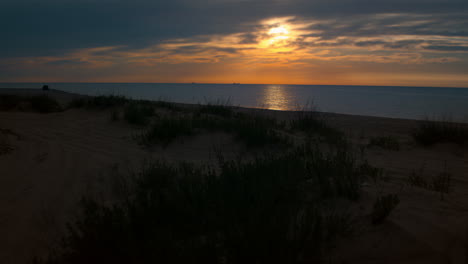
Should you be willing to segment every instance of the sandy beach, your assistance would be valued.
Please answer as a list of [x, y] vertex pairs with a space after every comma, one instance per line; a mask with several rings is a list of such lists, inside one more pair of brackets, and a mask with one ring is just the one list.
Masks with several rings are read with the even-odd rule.
[[[59, 242], [66, 222], [73, 218], [80, 198], [85, 194], [103, 195], [107, 192], [109, 177], [112, 173], [135, 171], [144, 161], [158, 158], [170, 161], [188, 161], [198, 163], [210, 161], [214, 157], [213, 149], [217, 148], [227, 155], [246, 151], [227, 133], [207, 133], [177, 141], [164, 148], [159, 146], [149, 149], [140, 146], [132, 137], [143, 129], [120, 121], [111, 121], [111, 110], [91, 110], [83, 108], [72, 108], [64, 111], [45, 114], [28, 111], [0, 111], [0, 258], [2, 263], [28, 263], [35, 256], [43, 256], [51, 246]], [[363, 183], [363, 197], [355, 204], [355, 210], [370, 211], [376, 197], [381, 193], [396, 193], [401, 201], [384, 223], [375, 226], [358, 221], [356, 234], [340, 240], [333, 254], [333, 260], [339, 263], [468, 263], [468, 150], [463, 146], [447, 143], [424, 147], [415, 143], [411, 135], [418, 121], [410, 120], [334, 114], [324, 114], [330, 125], [344, 132], [355, 145], [365, 147], [366, 157], [371, 165], [383, 169], [384, 181]], [[412, 172], [424, 170], [424, 177], [431, 177], [445, 171], [451, 174], [451, 191], [442, 198], [439, 193], [409, 185], [407, 181]], [[64, 105], [81, 96], [57, 91], [49, 91], [13, 89], [0, 89], [0, 94], [13, 94], [27, 96], [46, 93]], [[400, 143], [400, 148], [397, 152], [376, 146], [367, 147], [372, 137], [388, 137], [397, 138]], [[237, 109], [237, 111], [272, 116], [280, 120], [287, 120], [295, 113], [252, 109]]]

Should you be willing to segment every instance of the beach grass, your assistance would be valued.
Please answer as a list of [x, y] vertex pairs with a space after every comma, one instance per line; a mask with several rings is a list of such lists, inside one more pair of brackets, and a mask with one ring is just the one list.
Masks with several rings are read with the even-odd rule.
[[[85, 105], [88, 107], [93, 108], [97, 108], [104, 109], [122, 106], [129, 102], [129, 99], [123, 96], [113, 95], [103, 95], [101, 96], [96, 96], [88, 98]], [[82, 99], [77, 99], [80, 100]]]
[[150, 118], [155, 115], [155, 110], [153, 106], [151, 104], [147, 103], [129, 102], [124, 108], [123, 114], [124, 118], [129, 124], [136, 125], [144, 126], [148, 124], [150, 122]]
[[62, 108], [60, 104], [54, 99], [46, 95], [37, 95], [39, 96], [34, 96], [30, 97], [29, 101], [30, 101], [32, 109], [33, 109], [41, 113], [49, 113], [62, 111]]
[[342, 142], [346, 141], [343, 133], [340, 131], [330, 126], [326, 120], [323, 114], [315, 111], [300, 111], [296, 113], [296, 117], [291, 119], [289, 122], [289, 128], [293, 131], [300, 131], [304, 133], [309, 137], [314, 136], [318, 136], [320, 137], [329, 143], [341, 144]]
[[41, 113], [47, 113], [58, 112], [63, 110], [61, 106], [58, 101], [53, 98], [46, 95], [25, 96], [11, 95], [0, 95], [0, 110], [5, 111], [35, 111]]
[[335, 243], [337, 238], [348, 235], [353, 231], [352, 216], [347, 207], [340, 206], [339, 210], [333, 209], [336, 201], [343, 199], [354, 200], [359, 197], [361, 183], [367, 176], [353, 153], [345, 145], [324, 153], [311, 143], [279, 154], [269, 154], [251, 159], [228, 160], [219, 154], [216, 165], [196, 165], [184, 162], [175, 164], [159, 160], [146, 164], [139, 173], [125, 177], [124, 187], [113, 204], [103, 203], [96, 199], [86, 198], [81, 201], [81, 213], [70, 223], [61, 249], [47, 260], [37, 263], [133, 263], [137, 260], [141, 263], [295, 263], [310, 262], [319, 263], [325, 260], [327, 252]]
[[424, 166], [417, 170], [413, 170], [406, 181], [412, 186], [425, 189], [431, 191], [439, 193], [442, 201], [444, 199], [444, 195], [449, 194], [452, 188], [452, 174], [448, 171], [446, 167], [443, 171], [431, 177], [427, 176], [424, 171]]
[[204, 114], [208, 114], [215, 115], [223, 117], [228, 118], [234, 115], [233, 107], [231, 105], [229, 100], [223, 101], [219, 100], [215, 102], [209, 102], [201, 105], [200, 104], [198, 109], [200, 113]]
[[161, 143], [166, 146], [178, 138], [191, 136], [200, 134], [204, 132], [224, 132], [232, 134], [240, 141], [244, 143], [247, 147], [261, 147], [269, 145], [279, 145], [287, 143], [287, 139], [279, 134], [276, 130], [276, 120], [258, 116], [252, 116], [239, 114], [232, 117], [223, 117], [201, 114], [186, 114], [175, 116], [163, 116], [155, 119], [150, 127], [144, 132], [136, 137], [141, 144], [149, 146], [153, 144]]
[[453, 122], [448, 119], [439, 121], [429, 120], [420, 121], [417, 128], [413, 132], [413, 136], [414, 140], [424, 146], [431, 146], [437, 143], [453, 143], [459, 145], [465, 145], [468, 141], [468, 126], [465, 124]]
[[24, 101], [25, 98], [17, 95], [8, 95], [4, 94], [6, 95], [0, 95], [0, 110], [5, 111], [13, 110], [16, 108], [18, 108], [22, 101]]

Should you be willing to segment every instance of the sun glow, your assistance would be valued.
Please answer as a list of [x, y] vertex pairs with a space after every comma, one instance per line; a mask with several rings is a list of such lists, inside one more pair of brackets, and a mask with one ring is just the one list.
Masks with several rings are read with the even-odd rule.
[[271, 35], [287, 35], [289, 34], [289, 30], [284, 26], [277, 26], [279, 27], [271, 28], [268, 33]]

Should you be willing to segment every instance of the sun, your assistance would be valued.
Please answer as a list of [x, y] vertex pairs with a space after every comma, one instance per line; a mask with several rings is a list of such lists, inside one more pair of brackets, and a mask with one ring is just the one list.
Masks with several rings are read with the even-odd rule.
[[263, 27], [259, 33], [262, 37], [262, 39], [259, 43], [258, 47], [262, 49], [269, 54], [274, 54], [290, 52], [294, 50], [293, 44], [298, 35], [298, 25], [296, 25], [291, 22], [295, 17], [281, 17], [279, 18], [274, 18], [262, 21], [261, 23]]
[[272, 28], [268, 31], [268, 35], [270, 35], [270, 37], [268, 43], [269, 45], [273, 45], [276, 44], [281, 41], [288, 40], [290, 37], [290, 33], [288, 29], [283, 25], [282, 25]]
[[289, 34], [289, 30], [284, 26], [277, 26], [279, 27], [271, 28], [268, 33], [271, 35], [280, 35], [284, 36]]

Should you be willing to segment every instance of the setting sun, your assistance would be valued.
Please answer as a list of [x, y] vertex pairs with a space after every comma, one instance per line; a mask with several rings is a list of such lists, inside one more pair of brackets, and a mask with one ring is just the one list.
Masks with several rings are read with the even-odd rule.
[[269, 34], [274, 35], [288, 35], [289, 33], [289, 31], [283, 26], [280, 26], [270, 29]]

